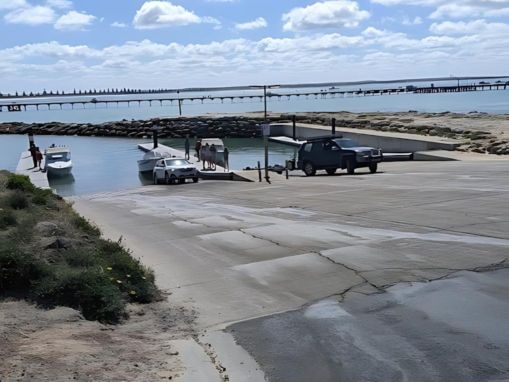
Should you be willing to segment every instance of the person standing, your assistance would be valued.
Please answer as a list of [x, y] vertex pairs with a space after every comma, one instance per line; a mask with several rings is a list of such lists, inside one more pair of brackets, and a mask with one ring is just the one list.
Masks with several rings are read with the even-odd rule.
[[189, 160], [190, 158], [190, 145], [189, 136], [187, 133], [185, 140], [185, 159]]
[[196, 156], [199, 162], [201, 159], [201, 157], [200, 156], [202, 147], [201, 146], [201, 140], [197, 139], [195, 145]]
[[216, 157], [217, 149], [214, 143], [210, 147], [210, 163], [213, 171], [214, 170], [216, 169]]
[[209, 146], [207, 142], [205, 145], [206, 146], [201, 147], [200, 154], [200, 158], [203, 162], [203, 170], [209, 169], [210, 167], [210, 163], [209, 156], [210, 152], [209, 151]]
[[229, 151], [227, 147], [225, 147], [224, 150], [224, 169], [229, 171]]
[[37, 162], [39, 169], [40, 170], [42, 171], [41, 165], [43, 157], [43, 155], [39, 149], [39, 147], [36, 147], [36, 156]]
[[29, 151], [31, 155], [33, 162], [33, 168], [36, 168], [37, 166], [37, 157], [36, 152], [37, 154], [37, 148], [34, 143], [31, 142], [30, 145]]

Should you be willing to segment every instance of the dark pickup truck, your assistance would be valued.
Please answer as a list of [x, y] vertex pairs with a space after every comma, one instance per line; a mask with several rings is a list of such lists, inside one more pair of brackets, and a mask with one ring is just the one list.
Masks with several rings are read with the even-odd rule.
[[334, 174], [338, 168], [343, 169], [347, 169], [348, 174], [353, 174], [356, 168], [368, 167], [371, 173], [375, 173], [379, 164], [383, 159], [383, 153], [381, 149], [377, 149], [370, 147], [361, 147], [354, 140], [334, 136], [309, 138], [300, 148], [298, 154], [297, 168], [302, 169], [307, 176], [315, 175], [317, 170], [325, 170], [330, 175]]

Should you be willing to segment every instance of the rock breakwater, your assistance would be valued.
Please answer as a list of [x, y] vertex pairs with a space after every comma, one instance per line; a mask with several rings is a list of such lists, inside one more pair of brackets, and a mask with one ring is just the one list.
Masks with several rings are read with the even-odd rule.
[[[481, 114], [425, 113], [410, 112], [406, 113], [341, 113], [296, 113], [296, 122], [330, 126], [332, 118], [336, 118], [336, 126], [339, 131], [341, 127], [442, 137], [460, 140], [464, 143], [457, 150], [503, 155], [509, 155], [509, 141], [503, 133], [492, 126], [509, 125], [509, 116], [492, 116]], [[24, 134], [31, 131], [35, 134], [122, 137], [138, 138], [151, 136], [153, 129], [158, 128], [160, 138], [182, 138], [188, 136], [225, 138], [223, 137], [242, 138], [259, 137], [261, 133], [260, 126], [264, 120], [260, 114], [248, 114], [239, 116], [208, 116], [180, 118], [156, 118], [148, 120], [126, 120], [96, 124], [86, 123], [63, 123], [59, 122], [41, 123], [0, 123], [0, 134]], [[273, 123], [291, 122], [293, 115], [283, 114], [271, 114], [268, 119]]]

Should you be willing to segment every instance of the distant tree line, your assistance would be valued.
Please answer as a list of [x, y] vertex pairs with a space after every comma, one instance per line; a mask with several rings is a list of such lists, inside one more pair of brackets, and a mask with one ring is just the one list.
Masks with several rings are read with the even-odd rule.
[[8, 93], [0, 93], [0, 97], [8, 98], [17, 97], [30, 97], [53, 96], [68, 96], [91, 95], [98, 95], [121, 94], [144, 94], [165, 93], [174, 92], [177, 90], [167, 89], [142, 89], [120, 88], [108, 88], [106, 89], [98, 89], [78, 90], [74, 89], [72, 92], [58, 91], [59, 90], [54, 91], [52, 90], [48, 91], [45, 89], [41, 92], [17, 92], [17, 90], [14, 94]]

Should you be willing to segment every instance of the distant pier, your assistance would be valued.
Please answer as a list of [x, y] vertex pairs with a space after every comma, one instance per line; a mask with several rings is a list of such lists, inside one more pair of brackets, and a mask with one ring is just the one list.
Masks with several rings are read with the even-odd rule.
[[[160, 95], [139, 93], [126, 95], [112, 94], [114, 95], [103, 94], [104, 99], [98, 94], [96, 98], [86, 94], [81, 95], [49, 96], [51, 100], [40, 100], [36, 97], [20, 97], [13, 101], [9, 101], [9, 98], [0, 99], [0, 112], [18, 112], [34, 110], [91, 109], [99, 105], [106, 108], [124, 106], [130, 107], [153, 106], [179, 106], [179, 115], [182, 115], [182, 103], [188, 103], [229, 102], [248, 100], [255, 100], [263, 102], [265, 96], [250, 94], [203, 96], [195, 96], [181, 97], [177, 96], [165, 97]], [[268, 92], [266, 96], [268, 99], [289, 100], [293, 98], [310, 97], [317, 99], [341, 98], [408, 94], [460, 93], [465, 92], [488, 91], [499, 91], [508, 90], [509, 82], [501, 82], [499, 83], [485, 83], [449, 86], [428, 86], [424, 87], [410, 86], [394, 88], [364, 89], [356, 89], [342, 90], [332, 87], [328, 90], [303, 92], [281, 93]]]

